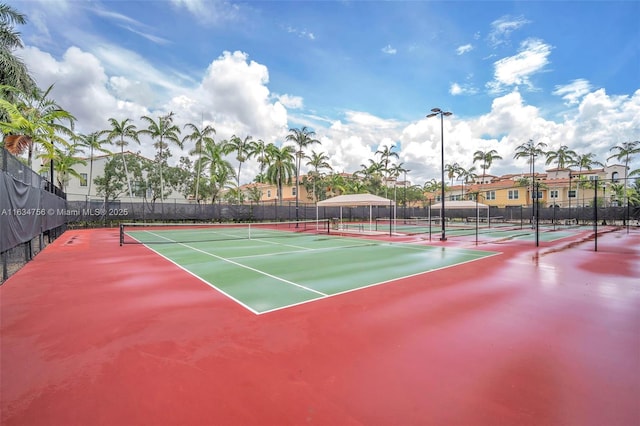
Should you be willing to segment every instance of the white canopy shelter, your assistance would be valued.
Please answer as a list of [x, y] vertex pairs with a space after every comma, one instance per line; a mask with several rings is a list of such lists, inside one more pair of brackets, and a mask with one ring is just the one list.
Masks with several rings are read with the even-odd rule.
[[[445, 206], [445, 210], [450, 209], [477, 209], [477, 216], [476, 220], [480, 221], [479, 220], [479, 213], [480, 209], [486, 209], [487, 213], [487, 222], [489, 219], [489, 206], [475, 201], [463, 200], [465, 201], [445, 201], [444, 208]], [[442, 203], [438, 203], [430, 206], [430, 215], [432, 210], [439, 213], [442, 207]]]
[[369, 206], [369, 226], [371, 231], [372, 225], [372, 206], [395, 206], [395, 201], [375, 195], [366, 193], [368, 194], [354, 194], [342, 195], [323, 200], [316, 203], [316, 216], [318, 219], [318, 207], [340, 207], [340, 223], [342, 223], [342, 207]]

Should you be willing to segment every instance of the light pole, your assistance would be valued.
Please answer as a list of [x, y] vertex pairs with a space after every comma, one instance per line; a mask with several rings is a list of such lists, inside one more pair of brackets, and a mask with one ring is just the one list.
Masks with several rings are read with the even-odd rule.
[[439, 108], [434, 108], [430, 110], [433, 112], [425, 117], [429, 118], [437, 116], [440, 116], [441, 120], [441, 212], [440, 216], [441, 220], [441, 236], [440, 241], [446, 241], [445, 224], [445, 219], [444, 215], [445, 211], [445, 186], [444, 177], [445, 173], [444, 168], [444, 148], [443, 125], [443, 116], [452, 116], [452, 113], [447, 111], [443, 111]]

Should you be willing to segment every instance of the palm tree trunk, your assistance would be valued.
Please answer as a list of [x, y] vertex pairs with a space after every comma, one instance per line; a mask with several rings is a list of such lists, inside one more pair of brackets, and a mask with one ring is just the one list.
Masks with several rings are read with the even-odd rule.
[[91, 195], [91, 183], [92, 179], [93, 159], [93, 147], [91, 147], [90, 154], [90, 167], [89, 178], [87, 194], [87, 198], [90, 199]]
[[199, 183], [201, 171], [201, 167], [202, 149], [202, 142], [200, 145], [197, 173], [196, 182], [196, 189], [195, 193], [196, 203], [199, 204], [199, 200], [198, 196], [199, 192]]
[[124, 145], [121, 145], [121, 155], [123, 163], [125, 174], [127, 178], [127, 182], [130, 199], [132, 199], [132, 192], [129, 175], [128, 174], [127, 165], [125, 160], [124, 151]]

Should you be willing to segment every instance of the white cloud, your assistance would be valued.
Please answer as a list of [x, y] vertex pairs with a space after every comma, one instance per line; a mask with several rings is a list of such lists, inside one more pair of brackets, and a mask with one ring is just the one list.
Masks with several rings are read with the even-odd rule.
[[284, 106], [287, 108], [296, 109], [301, 109], [304, 105], [303, 98], [298, 96], [293, 96], [285, 94], [283, 95], [276, 96], [277, 100]]
[[472, 49], [473, 51], [473, 47], [471, 44], [467, 44], [465, 45], [459, 46], [456, 50], [457, 55], [462, 55], [471, 51]]
[[226, 21], [233, 21], [240, 18], [240, 5], [223, 0], [171, 0], [171, 3], [178, 9], [184, 8], [199, 21], [205, 23], [213, 23], [215, 24]]
[[562, 97], [567, 105], [573, 105], [578, 104], [581, 98], [585, 95], [590, 92], [591, 88], [591, 84], [585, 79], [577, 79], [566, 85], [556, 85], [553, 94]]
[[461, 84], [455, 82], [450, 85], [449, 93], [454, 96], [463, 95], [470, 95], [475, 94], [479, 91], [469, 83], [465, 83]]
[[[41, 88], [55, 83], [51, 96], [77, 118], [77, 132], [86, 133], [106, 128], [108, 118], [131, 118], [138, 126], [142, 125], [139, 119], [143, 114], [155, 117], [170, 111], [175, 112], [176, 122], [181, 128], [186, 122], [211, 124], [217, 129], [216, 140], [225, 139], [234, 134], [244, 137], [248, 135], [270, 142], [281, 141], [287, 132], [287, 111], [283, 102], [291, 106], [302, 106], [302, 98], [288, 95], [273, 96], [268, 89], [269, 76], [266, 66], [249, 60], [247, 54], [240, 52], [226, 52], [211, 62], [201, 83], [195, 86], [179, 86], [171, 82], [171, 76], [154, 69], [145, 70], [136, 64], [123, 75], [112, 72], [121, 68], [113, 63], [118, 60], [116, 51], [112, 56], [105, 53], [99, 57], [76, 47], [69, 48], [60, 60], [31, 46], [19, 52], [33, 73]], [[151, 141], [143, 139], [142, 147], [130, 146], [132, 150], [140, 149], [144, 155], [153, 158], [154, 151]], [[257, 165], [248, 164], [242, 178], [248, 178], [257, 172]], [[192, 147], [186, 147], [183, 153], [176, 147], [170, 147], [175, 161]], [[149, 108], [148, 97], [153, 95], [159, 86], [163, 93], [152, 100], [155, 107]], [[111, 74], [104, 65], [105, 61], [109, 62]]]
[[512, 32], [531, 22], [522, 17], [512, 17], [507, 15], [496, 20], [491, 23], [491, 27], [492, 29], [488, 36], [489, 45], [495, 47], [509, 42], [509, 39]]
[[519, 51], [516, 55], [498, 60], [494, 64], [494, 80], [486, 85], [492, 92], [496, 93], [504, 90], [510, 86], [524, 86], [530, 89], [534, 89], [534, 86], [530, 79], [531, 75], [541, 72], [549, 62], [548, 58], [551, 52], [552, 47], [538, 39], [528, 39], [521, 43]]
[[315, 38], [315, 34], [305, 29], [303, 30], [293, 27], [289, 26], [286, 29], [287, 32], [293, 34], [297, 35], [299, 37], [303, 38], [307, 38], [311, 40], [315, 40], [316, 36]]
[[[269, 71], [266, 65], [250, 60], [248, 54], [241, 52], [226, 52], [211, 61], [202, 80], [195, 84], [179, 83], [173, 76], [156, 69], [144, 69], [143, 62], [131, 54], [121, 64], [116, 57], [105, 54], [99, 56], [76, 47], [69, 48], [59, 60], [37, 48], [29, 47], [19, 52], [35, 75], [41, 88], [56, 82], [52, 97], [78, 118], [77, 130], [84, 133], [106, 128], [108, 118], [131, 118], [138, 124], [140, 115], [156, 116], [174, 110], [177, 124], [182, 127], [186, 122], [212, 124], [217, 130], [216, 141], [236, 134], [242, 137], [249, 135], [269, 142], [282, 143], [290, 125], [289, 108], [303, 108], [302, 98], [294, 95], [272, 93], [269, 88]], [[545, 117], [546, 111], [526, 103], [517, 89], [494, 99], [487, 113], [473, 117], [458, 117], [453, 107], [454, 116], [444, 118], [445, 163], [457, 162], [467, 168], [472, 166], [473, 152], [479, 149], [496, 149], [504, 159], [494, 162], [490, 174], [515, 173], [528, 170], [527, 162], [513, 160], [514, 148], [530, 139], [545, 141], [552, 150], [564, 143], [580, 153], [593, 152], [601, 162], [610, 155], [609, 148], [624, 141], [637, 139], [640, 126], [640, 90], [629, 96], [611, 96], [601, 89], [579, 95], [577, 107], [566, 110], [563, 116]], [[311, 148], [318, 152], [326, 152], [335, 171], [355, 172], [370, 159], [376, 158], [375, 151], [383, 144], [399, 146], [400, 162], [411, 171], [408, 177], [415, 185], [440, 176], [441, 120], [423, 118], [413, 122], [402, 122], [377, 116], [365, 111], [348, 110], [338, 119], [318, 116], [299, 110], [295, 125], [310, 125], [323, 144]], [[253, 159], [243, 166], [243, 181], [249, 181], [259, 170]], [[143, 140], [143, 145], [129, 147], [151, 157], [155, 153], [150, 140]], [[556, 95], [569, 96], [569, 86], [582, 93], [581, 85], [556, 87]], [[454, 83], [450, 91], [462, 94], [467, 90], [464, 83]], [[175, 160], [184, 153], [171, 146]], [[155, 96], [153, 108], [143, 100]], [[128, 70], [124, 65], [127, 60], [137, 62]], [[528, 73], [522, 72], [518, 78], [525, 80]], [[545, 168], [542, 160], [538, 167]]]
[[397, 53], [397, 49], [393, 48], [390, 44], [381, 49], [382, 52], [386, 54], [393, 55], [394, 55]]

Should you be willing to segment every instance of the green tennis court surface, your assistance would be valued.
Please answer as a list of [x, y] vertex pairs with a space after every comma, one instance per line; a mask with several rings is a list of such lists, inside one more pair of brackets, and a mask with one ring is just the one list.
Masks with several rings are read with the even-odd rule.
[[[493, 223], [489, 226], [486, 222], [478, 224], [472, 223], [451, 222], [446, 224], [446, 233], [448, 237], [472, 237], [476, 235], [483, 240], [502, 240], [506, 239], [519, 240], [534, 240], [536, 231], [528, 225], [500, 222]], [[420, 219], [406, 220], [399, 219], [391, 225], [392, 233], [412, 235], [439, 235], [441, 230], [440, 222], [432, 222], [429, 227], [429, 221]], [[540, 227], [539, 240], [549, 242], [575, 235], [575, 227], [547, 226]], [[376, 231], [381, 232], [389, 229], [390, 225], [388, 219], [376, 220], [375, 227]], [[353, 224], [350, 228], [355, 229]]]
[[[449, 267], [498, 254], [497, 252], [394, 243], [328, 235], [317, 233], [305, 233], [270, 230], [268, 234], [246, 238], [234, 238], [236, 230], [216, 229], [217, 234], [226, 238], [216, 241], [196, 241], [194, 231], [201, 239], [208, 229], [160, 229], [128, 230], [125, 237], [144, 243], [151, 249], [234, 300], [256, 314], [264, 313], [388, 282], [438, 269]], [[425, 277], [425, 285], [430, 284]]]

